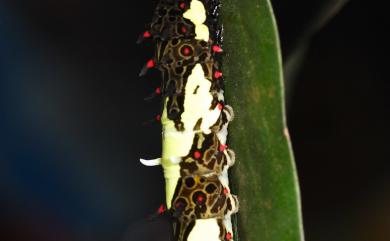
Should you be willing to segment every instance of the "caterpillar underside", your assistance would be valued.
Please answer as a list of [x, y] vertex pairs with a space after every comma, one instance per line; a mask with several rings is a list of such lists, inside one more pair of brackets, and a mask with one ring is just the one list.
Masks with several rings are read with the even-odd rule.
[[220, 69], [222, 34], [222, 27], [218, 22], [220, 4], [219, 0], [160, 0], [154, 12], [153, 20], [148, 29], [140, 36], [138, 43], [150, 38], [156, 42], [155, 56], [147, 62], [140, 75], [144, 75], [149, 68], [158, 68], [162, 74], [161, 92], [163, 99], [163, 109], [161, 120], [163, 131], [162, 139], [163, 149], [162, 157], [157, 160], [148, 161], [142, 160], [146, 164], [159, 164], [163, 166], [166, 183], [166, 204], [172, 217], [175, 241], [221, 241], [233, 240], [233, 234], [230, 216], [238, 211], [238, 198], [230, 193], [227, 169], [234, 164], [235, 154], [226, 144], [227, 128], [234, 115], [231, 107], [225, 104], [223, 93], [223, 78]]

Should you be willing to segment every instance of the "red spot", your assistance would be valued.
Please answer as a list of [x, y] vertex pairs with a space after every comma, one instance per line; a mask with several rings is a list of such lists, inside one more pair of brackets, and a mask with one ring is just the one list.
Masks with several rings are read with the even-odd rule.
[[186, 33], [187, 32], [187, 28], [183, 26], [181, 29], [182, 34], [183, 33]]
[[162, 204], [161, 204], [158, 210], [158, 214], [160, 214], [164, 213], [166, 209], [164, 205]]
[[218, 109], [221, 110], [223, 109], [223, 105], [220, 103], [218, 103], [217, 106]]
[[143, 37], [146, 38], [150, 38], [151, 36], [150, 32], [149, 31], [145, 31], [143, 34]]
[[186, 6], [184, 2], [180, 3], [179, 7], [182, 9], [185, 9], [185, 5]]
[[149, 68], [153, 68], [155, 65], [154, 59], [153, 61], [152, 59], [148, 61], [146, 65], [148, 69]]
[[215, 71], [214, 76], [216, 78], [218, 78], [222, 77], [222, 72], [218, 71]]
[[191, 51], [190, 50], [188, 47], [185, 47], [183, 50], [184, 55], [189, 55]]
[[157, 120], [155, 121], [160, 121], [161, 120], [161, 116], [160, 115], [156, 115], [155, 119]]
[[229, 192], [230, 191], [226, 188], [223, 189], [224, 195], [227, 195]]
[[225, 240], [229, 240], [232, 239], [232, 234], [229, 232], [227, 233], [225, 238], [227, 239]]
[[161, 93], [161, 89], [159, 87], [157, 88], [156, 88], [155, 92], [156, 94], [160, 94]]
[[197, 159], [201, 157], [201, 153], [199, 151], [195, 151], [194, 153], [194, 157]]
[[221, 144], [219, 147], [219, 151], [221, 151], [221, 152], [225, 150], [227, 147], [227, 145]]
[[212, 50], [215, 52], [219, 53], [223, 52], [222, 48], [221, 47], [217, 45], [213, 45]]
[[203, 203], [204, 199], [204, 197], [200, 195], [198, 195], [197, 198], [197, 202], [199, 203]]

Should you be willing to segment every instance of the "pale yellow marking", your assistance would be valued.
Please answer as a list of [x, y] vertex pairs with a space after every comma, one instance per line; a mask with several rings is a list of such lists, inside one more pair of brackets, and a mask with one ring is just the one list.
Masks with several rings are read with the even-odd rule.
[[191, 231], [189, 235], [187, 240], [190, 241], [220, 241], [219, 236], [220, 229], [217, 222], [217, 219], [197, 219], [195, 225]]
[[209, 30], [207, 26], [203, 23], [206, 21], [206, 11], [204, 6], [202, 2], [198, 0], [192, 0], [190, 4], [190, 8], [183, 14], [183, 17], [190, 20], [195, 26], [195, 31], [196, 35], [195, 39], [207, 41], [209, 40]]
[[[200, 64], [197, 63], [188, 79], [185, 89], [184, 113], [182, 115], [182, 119], [185, 128], [184, 132], [178, 132], [174, 126], [174, 122], [167, 118], [166, 108], [167, 100], [166, 98], [164, 108], [161, 120], [163, 127], [163, 149], [161, 163], [163, 167], [166, 184], [166, 199], [167, 207], [170, 208], [172, 199], [177, 183], [178, 178], [180, 178], [180, 167], [178, 163], [173, 163], [171, 158], [179, 158], [187, 155], [191, 147], [195, 132], [194, 133], [193, 128], [199, 118], [203, 118], [200, 131], [206, 134], [210, 133], [210, 128], [217, 120], [221, 111], [217, 108], [210, 110], [212, 97], [209, 91], [211, 85], [210, 81], [205, 78], [203, 70]], [[195, 39], [209, 41], [209, 29], [204, 23], [206, 20], [206, 11], [204, 5], [198, 0], [191, 0], [190, 9], [185, 12], [183, 17], [190, 20], [195, 26]], [[198, 219], [195, 224], [188, 237], [188, 241], [220, 241], [219, 236], [220, 229], [216, 219]], [[230, 215], [226, 215], [223, 220], [228, 232], [232, 232], [232, 227]], [[227, 124], [217, 136], [225, 143], [227, 132]], [[220, 177], [224, 184], [228, 187], [227, 166]], [[218, 99], [223, 100], [223, 92], [222, 90]], [[196, 96], [193, 94], [194, 90], [199, 85]]]
[[[184, 111], [182, 114], [181, 119], [184, 124], [185, 131], [183, 132], [177, 131], [172, 120], [169, 120], [167, 116], [166, 106], [168, 99], [165, 100], [165, 105], [161, 120], [163, 127], [163, 146], [161, 163], [164, 169], [164, 174], [166, 181], [166, 198], [167, 206], [170, 207], [171, 201], [176, 185], [177, 180], [180, 176], [180, 169], [179, 164], [171, 163], [170, 158], [175, 157], [182, 157], [187, 155], [190, 151], [195, 133], [193, 129], [199, 118], [202, 118], [202, 123], [200, 128], [203, 133], [208, 134], [211, 132], [210, 128], [217, 120], [221, 112], [217, 107], [212, 110], [210, 108], [213, 98], [210, 92], [211, 82], [206, 78], [201, 64], [196, 64], [188, 78], [185, 88]], [[193, 93], [196, 88], [198, 88], [196, 94]]]

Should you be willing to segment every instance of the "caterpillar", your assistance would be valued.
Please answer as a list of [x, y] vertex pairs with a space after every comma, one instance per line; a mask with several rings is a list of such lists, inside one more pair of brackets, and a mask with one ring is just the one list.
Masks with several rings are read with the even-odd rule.
[[226, 144], [228, 123], [234, 118], [233, 108], [225, 104], [223, 85], [223, 78], [221, 70], [222, 38], [223, 29], [218, 21], [221, 4], [218, 0], [160, 0], [157, 4], [152, 21], [147, 30], [141, 34], [137, 42], [141, 43], [148, 38], [156, 43], [155, 56], [148, 61], [140, 72], [140, 76], [145, 75], [149, 69], [156, 68], [162, 72], [162, 84], [158, 91], [161, 95], [163, 108], [162, 113], [158, 118], [162, 125], [162, 157], [151, 160], [140, 159], [141, 163], [148, 166], [162, 165], [166, 184], [166, 203], [167, 211], [172, 218], [174, 241], [230, 241], [234, 239], [232, 227], [231, 215], [237, 212], [239, 206], [237, 197], [230, 192], [228, 176], [228, 168], [235, 163], [235, 153]]

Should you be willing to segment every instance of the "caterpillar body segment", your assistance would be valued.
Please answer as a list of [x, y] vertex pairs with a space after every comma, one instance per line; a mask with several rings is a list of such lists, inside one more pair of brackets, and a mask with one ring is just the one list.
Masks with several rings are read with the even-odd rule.
[[162, 133], [162, 158], [151, 160], [140, 159], [142, 163], [149, 166], [161, 164], [163, 168], [166, 185], [166, 204], [172, 216], [175, 241], [223, 241], [234, 240], [231, 221], [231, 215], [237, 212], [239, 207], [238, 198], [230, 192], [228, 176], [228, 168], [235, 163], [235, 153], [227, 145], [228, 124], [233, 119], [234, 115], [232, 107], [225, 104], [223, 93], [223, 78], [221, 70], [222, 36], [222, 28], [218, 22], [220, 4], [219, 0], [160, 0], [154, 12], [154, 16], [150, 25], [138, 40], [153, 39], [156, 43], [155, 56], [149, 60], [141, 71], [140, 75], [146, 74], [148, 69], [157, 68], [162, 74], [161, 92], [162, 96], [163, 110], [161, 115]]

